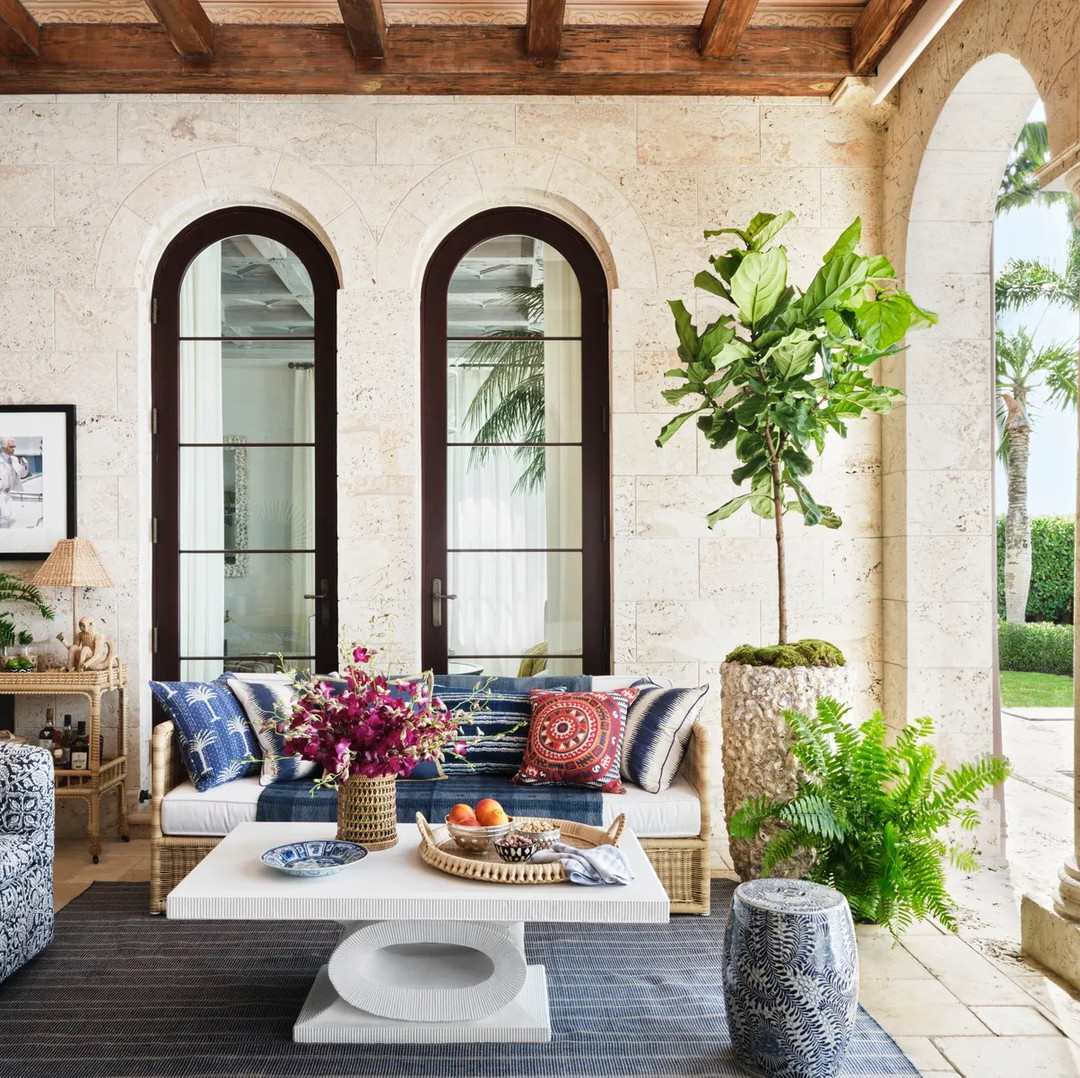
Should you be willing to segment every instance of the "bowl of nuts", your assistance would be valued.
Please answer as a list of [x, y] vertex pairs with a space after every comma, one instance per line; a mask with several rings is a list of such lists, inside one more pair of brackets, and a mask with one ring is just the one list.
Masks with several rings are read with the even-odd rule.
[[560, 838], [560, 828], [554, 820], [543, 818], [520, 817], [515, 819], [512, 832], [532, 841], [538, 849], [550, 849]]
[[498, 855], [504, 862], [517, 863], [527, 862], [537, 850], [536, 844], [527, 837], [516, 833], [512, 833], [507, 836], [495, 839], [493, 845]]

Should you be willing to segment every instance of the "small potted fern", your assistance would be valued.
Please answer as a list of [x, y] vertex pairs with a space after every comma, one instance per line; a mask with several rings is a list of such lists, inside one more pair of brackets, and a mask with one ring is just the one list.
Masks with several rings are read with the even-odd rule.
[[790, 749], [802, 768], [793, 796], [778, 798], [762, 794], [748, 798], [730, 818], [731, 836], [760, 844], [762, 870], [766, 875], [785, 870], [800, 854], [809, 861], [804, 876], [835, 888], [848, 898], [855, 921], [883, 925], [896, 936], [916, 920], [932, 917], [952, 932], [957, 929], [953, 902], [945, 888], [945, 861], [968, 872], [977, 868], [973, 846], [954, 842], [955, 830], [972, 832], [981, 820], [977, 806], [985, 790], [1004, 781], [1011, 771], [1006, 760], [991, 756], [950, 769], [939, 760], [932, 744], [933, 721], [925, 717], [906, 724], [892, 741], [880, 710], [859, 727], [845, 722], [847, 710], [833, 698], [819, 699], [813, 717], [789, 710], [784, 714], [794, 739]]
[[[789, 733], [783, 718], [784, 708], [811, 709], [818, 696], [845, 694], [844, 657], [836, 646], [818, 639], [792, 640], [789, 634], [785, 515], [798, 514], [806, 525], [839, 529], [842, 520], [829, 505], [819, 503], [808, 487], [815, 463], [832, 436], [845, 437], [849, 423], [867, 413], [888, 413], [901, 391], [878, 383], [870, 370], [877, 360], [898, 352], [908, 330], [936, 320], [899, 287], [888, 259], [857, 254], [862, 225], [858, 218], [837, 238], [804, 291], [789, 283], [786, 247], [771, 243], [794, 217], [792, 212], [756, 214], [746, 228], [705, 231], [705, 239], [732, 234], [740, 244], [709, 259], [711, 268], [695, 275], [694, 286], [733, 308], [699, 330], [682, 300], [670, 301], [678, 338], [679, 365], [666, 373], [680, 383], [662, 394], [670, 405], [692, 406], [674, 416], [661, 430], [656, 445], [663, 446], [692, 418], [711, 450], [734, 449], [733, 483], [745, 489], [707, 516], [710, 528], [745, 507], [773, 523], [776, 548], [777, 643], [764, 648], [750, 643], [731, 651], [721, 668], [725, 817], [751, 793], [762, 790], [778, 798], [794, 792], [795, 770], [788, 756]], [[735, 869], [744, 880], [761, 874], [755, 851], [746, 843], [733, 839], [731, 848]]]

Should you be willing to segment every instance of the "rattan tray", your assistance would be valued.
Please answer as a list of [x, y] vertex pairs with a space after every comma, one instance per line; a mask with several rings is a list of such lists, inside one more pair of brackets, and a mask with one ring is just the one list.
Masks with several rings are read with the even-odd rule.
[[[431, 825], [421, 813], [417, 813], [416, 820], [421, 836], [420, 857], [431, 866], [447, 873], [485, 882], [520, 884], [558, 883], [567, 881], [567, 876], [561, 864], [508, 863], [501, 860], [492, 846], [481, 853], [470, 853], [457, 846], [445, 825]], [[560, 841], [581, 848], [590, 848], [605, 844], [617, 845], [625, 823], [625, 815], [620, 814], [606, 829], [566, 820], [555, 820], [561, 831]]]

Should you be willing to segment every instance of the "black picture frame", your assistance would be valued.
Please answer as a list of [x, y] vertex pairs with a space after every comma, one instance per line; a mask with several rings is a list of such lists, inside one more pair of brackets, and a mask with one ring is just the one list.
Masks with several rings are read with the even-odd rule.
[[[76, 405], [28, 405], [0, 405], [0, 560], [47, 558], [60, 539], [77, 536]], [[6, 449], [9, 441], [15, 442], [13, 454]], [[18, 463], [9, 465], [8, 459], [13, 457]]]

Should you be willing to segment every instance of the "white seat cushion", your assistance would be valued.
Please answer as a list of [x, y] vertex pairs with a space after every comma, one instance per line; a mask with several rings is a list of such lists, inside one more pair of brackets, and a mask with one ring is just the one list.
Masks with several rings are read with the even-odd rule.
[[177, 837], [219, 837], [228, 834], [240, 823], [255, 821], [259, 796], [263, 788], [258, 776], [248, 776], [221, 785], [204, 792], [198, 791], [190, 781], [185, 781], [168, 792], [162, 800], [161, 826], [164, 834]]
[[603, 825], [607, 826], [620, 813], [626, 813], [628, 827], [640, 838], [682, 838], [698, 836], [701, 825], [701, 807], [697, 793], [685, 777], [679, 774], [668, 788], [657, 794], [652, 794], [633, 784], [624, 782], [626, 794], [602, 794]]

